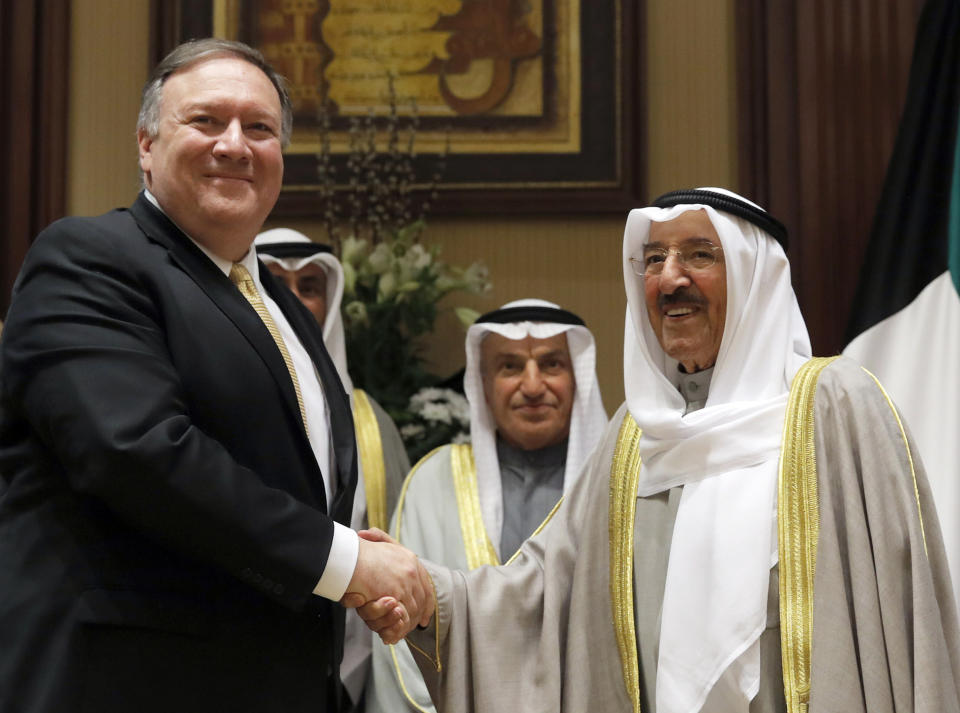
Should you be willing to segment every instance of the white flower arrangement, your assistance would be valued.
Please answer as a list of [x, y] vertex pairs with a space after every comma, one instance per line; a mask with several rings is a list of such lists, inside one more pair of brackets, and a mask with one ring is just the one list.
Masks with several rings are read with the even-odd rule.
[[411, 396], [407, 410], [414, 420], [401, 428], [401, 435], [411, 452], [421, 457], [433, 449], [448, 442], [459, 443], [469, 443], [469, 404], [463, 395], [449, 388], [424, 387]]
[[[433, 330], [441, 299], [452, 292], [484, 293], [490, 289], [488, 269], [478, 261], [465, 268], [448, 265], [439, 257], [439, 247], [418, 242], [424, 225], [419, 223], [400, 230], [394, 237], [376, 243], [365, 238], [347, 237], [341, 245], [341, 261], [345, 275], [342, 313], [344, 317], [348, 363], [354, 384], [366, 390], [384, 407], [398, 425], [405, 445], [413, 462], [437, 445], [448, 442], [468, 431], [468, 408], [464, 398], [453, 390], [433, 387], [441, 379], [427, 372], [421, 355], [424, 340]], [[475, 310], [455, 306], [454, 313], [466, 328], [479, 316]]]
[[[367, 116], [349, 119], [349, 149], [344, 173], [332, 156], [330, 133], [337, 107], [326, 97], [321, 97], [319, 171], [323, 218], [329, 240], [340, 258], [344, 274], [343, 311], [347, 356], [352, 382], [372, 395], [397, 423], [411, 459], [417, 460], [424, 446], [443, 436], [442, 444], [468, 431], [466, 401], [453, 391], [428, 388], [442, 380], [427, 371], [422, 355], [424, 339], [433, 332], [441, 299], [453, 292], [483, 293], [490, 290], [489, 271], [480, 261], [463, 267], [448, 264], [440, 258], [440, 247], [422, 241], [427, 211], [438, 195], [436, 186], [445, 171], [446, 149], [439, 156], [425, 190], [413, 190], [418, 183], [414, 168], [414, 145], [419, 120], [415, 108], [406, 122], [399, 116], [393, 75], [386, 75], [385, 99], [388, 110], [384, 116], [371, 110]], [[453, 310], [463, 325], [470, 326], [479, 313], [457, 306]], [[386, 138], [385, 145], [378, 146], [378, 138]]]

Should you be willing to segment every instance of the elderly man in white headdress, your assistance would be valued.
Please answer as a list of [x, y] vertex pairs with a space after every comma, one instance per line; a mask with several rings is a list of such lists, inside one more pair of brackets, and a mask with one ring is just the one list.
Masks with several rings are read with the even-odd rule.
[[[419, 555], [456, 569], [470, 570], [507, 561], [547, 517], [573, 485], [607, 422], [595, 371], [596, 355], [595, 339], [579, 317], [548, 302], [532, 299], [515, 301], [480, 317], [467, 331], [464, 388], [470, 408], [471, 444], [450, 444], [434, 450], [417, 464], [407, 479], [393, 523], [394, 536]], [[403, 643], [390, 647], [375, 641], [372, 674], [367, 696], [367, 713], [433, 710], [429, 695], [408, 648]]]
[[[812, 359], [808, 337], [791, 285], [784, 227], [759, 207], [725, 190], [701, 189], [670, 193], [628, 216], [622, 256], [628, 305], [625, 332], [625, 403], [615, 415], [585, 472], [556, 514], [506, 567], [462, 573], [427, 564], [436, 588], [437, 608], [431, 627], [408, 636], [439, 711], [641, 711], [656, 713], [810, 711], [941, 713], [960, 710], [960, 638], [939, 525], [924, 472], [905, 426], [878, 381], [848, 358]], [[390, 641], [407, 629], [378, 602], [360, 610], [370, 625]]]
[[[360, 388], [354, 388], [348, 372], [344, 328], [340, 310], [344, 286], [343, 268], [329, 246], [314, 242], [298, 231], [278, 227], [259, 234], [254, 241], [258, 256], [274, 276], [287, 286], [313, 314], [322, 330], [323, 340], [351, 401], [358, 449], [358, 483], [351, 522], [355, 529], [368, 526], [386, 529], [390, 514], [395, 506], [403, 480], [410, 468], [410, 462], [395, 424], [381, 406]], [[341, 677], [352, 703], [359, 705], [369, 669], [370, 635], [356, 617], [347, 618], [346, 640]]]

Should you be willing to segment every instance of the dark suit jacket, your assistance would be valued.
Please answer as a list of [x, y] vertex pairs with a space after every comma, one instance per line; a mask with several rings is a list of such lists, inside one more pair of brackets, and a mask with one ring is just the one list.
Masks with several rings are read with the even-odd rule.
[[349, 403], [309, 312], [263, 268], [260, 277], [313, 357], [330, 411], [338, 493], [332, 505], [326, 504], [322, 478], [305, 433], [292, 384], [280, 353], [259, 317], [225, 275], [141, 194], [132, 207], [95, 218], [66, 218], [44, 230], [32, 246], [16, 283], [0, 349], [0, 473], [8, 488], [0, 500], [0, 711], [284, 711], [323, 711], [342, 651], [343, 608], [311, 594], [326, 566], [335, 519], [347, 525], [356, 481], [355, 443]]

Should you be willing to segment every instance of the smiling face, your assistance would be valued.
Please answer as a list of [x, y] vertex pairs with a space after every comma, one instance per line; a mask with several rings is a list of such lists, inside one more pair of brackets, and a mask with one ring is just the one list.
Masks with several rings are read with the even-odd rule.
[[326, 296], [327, 280], [325, 271], [321, 266], [314, 263], [308, 263], [299, 270], [295, 271], [287, 270], [277, 263], [271, 262], [266, 265], [270, 272], [298, 297], [301, 302], [309, 309], [322, 328], [326, 317]]
[[196, 62], [170, 76], [163, 85], [157, 134], [151, 137], [143, 128], [137, 133], [144, 183], [171, 219], [193, 239], [219, 256], [234, 261], [242, 259], [277, 199], [282, 181], [281, 125], [282, 117], [279, 94], [267, 76], [254, 65], [233, 56], [217, 56]]
[[568, 436], [575, 386], [572, 364], [565, 333], [545, 339], [526, 338], [521, 340], [511, 340], [491, 332], [481, 343], [481, 370], [486, 401], [492, 411], [499, 436], [515, 447], [525, 450], [536, 450], [560, 443]]
[[[722, 251], [717, 251], [718, 261], [709, 268], [698, 270], [685, 268], [672, 251], [666, 259], [661, 274], [643, 278], [646, 306], [651, 325], [664, 352], [681, 363], [686, 372], [691, 373], [713, 366], [716, 361], [723, 335], [726, 312], [726, 271]], [[687, 249], [700, 244], [704, 246], [721, 246], [720, 238], [704, 210], [685, 211], [672, 221], [651, 223], [647, 247], [658, 247], [670, 250]]]

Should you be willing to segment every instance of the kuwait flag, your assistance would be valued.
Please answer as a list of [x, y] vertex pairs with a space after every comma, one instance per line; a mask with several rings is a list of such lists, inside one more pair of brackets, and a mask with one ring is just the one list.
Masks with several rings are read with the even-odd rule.
[[960, 594], [960, 143], [958, 139], [958, 108], [960, 92], [960, 5], [956, 0], [931, 0], [923, 10], [917, 34], [904, 113], [875, 218], [848, 331], [849, 344], [843, 352], [863, 364], [877, 376], [897, 405], [914, 436], [930, 480], [946, 544], [955, 593]]

